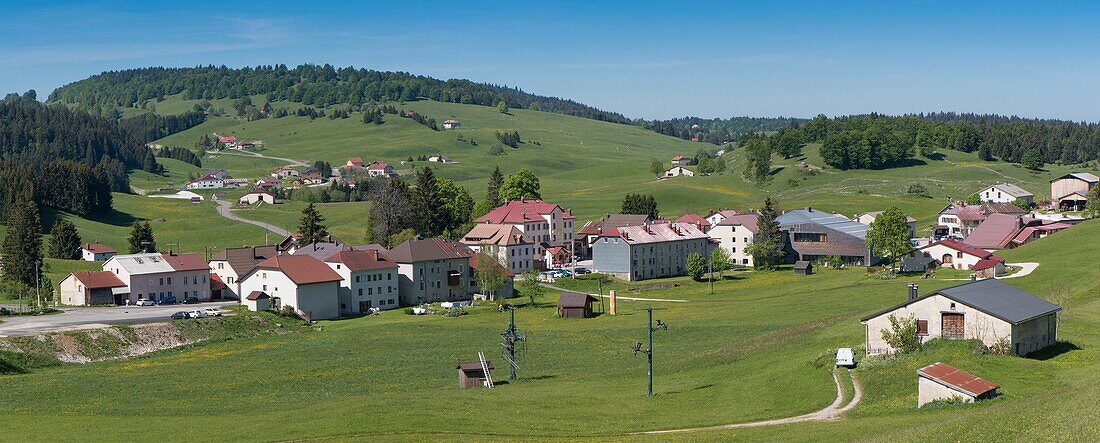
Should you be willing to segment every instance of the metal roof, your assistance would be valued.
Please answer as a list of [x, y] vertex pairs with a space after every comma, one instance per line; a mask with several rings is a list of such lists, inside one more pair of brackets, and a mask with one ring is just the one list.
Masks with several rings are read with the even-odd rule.
[[151, 274], [158, 273], [174, 272], [175, 268], [168, 262], [164, 260], [162, 254], [158, 253], [147, 253], [143, 254], [115, 255], [108, 262], [113, 261], [117, 263], [131, 275]]
[[921, 368], [917, 371], [919, 376], [929, 379], [953, 389], [976, 397], [998, 388], [998, 386], [981, 378], [946, 364], [939, 362]]
[[1016, 197], [1024, 197], [1033, 196], [1033, 194], [1027, 191], [1016, 185], [1008, 183], [1001, 183], [990, 186], [999, 190], [1011, 196]]
[[825, 226], [832, 229], [864, 240], [869, 227], [841, 216], [808, 208], [796, 210], [790, 211], [778, 217], [777, 221], [781, 227], [807, 223]]
[[1017, 324], [1044, 315], [1060, 311], [1061, 307], [996, 279], [984, 279], [942, 289], [908, 301], [860, 319], [861, 322], [872, 319], [933, 296], [940, 295], [1010, 323]]

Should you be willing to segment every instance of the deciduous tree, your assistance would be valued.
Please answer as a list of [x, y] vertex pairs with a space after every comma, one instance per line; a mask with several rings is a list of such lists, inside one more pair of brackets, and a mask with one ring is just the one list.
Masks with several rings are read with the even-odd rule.
[[896, 207], [891, 207], [876, 217], [866, 235], [866, 244], [874, 254], [888, 257], [892, 267], [896, 259], [911, 249], [909, 243], [909, 228], [906, 215]]
[[501, 187], [500, 194], [500, 199], [505, 202], [512, 200], [524, 198], [531, 199], [537, 199], [541, 198], [539, 180], [535, 174], [527, 169], [522, 169], [510, 175]]

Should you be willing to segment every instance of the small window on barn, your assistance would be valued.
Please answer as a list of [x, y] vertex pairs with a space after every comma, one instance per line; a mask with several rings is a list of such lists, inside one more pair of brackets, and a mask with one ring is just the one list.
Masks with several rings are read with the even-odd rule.
[[957, 258], [963, 258], [963, 252], [959, 251], [958, 253], [957, 251]]
[[920, 336], [924, 336], [928, 335], [928, 320], [917, 320], [917, 334]]

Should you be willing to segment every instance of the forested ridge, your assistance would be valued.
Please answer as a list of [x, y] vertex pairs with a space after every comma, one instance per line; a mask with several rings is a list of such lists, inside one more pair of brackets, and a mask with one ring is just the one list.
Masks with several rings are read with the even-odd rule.
[[37, 101], [33, 91], [21, 96], [9, 93], [0, 104], [0, 178], [0, 217], [4, 216], [9, 204], [19, 200], [32, 199], [37, 204], [52, 207], [81, 215], [99, 214], [111, 210], [111, 191], [129, 192], [127, 170], [136, 169], [158, 172], [160, 167], [151, 151], [145, 147], [140, 131], [124, 129], [117, 121], [60, 106], [47, 106]]
[[445, 81], [401, 72], [385, 72], [351, 67], [337, 68], [330, 65], [301, 65], [291, 69], [282, 64], [235, 69], [222, 66], [206, 66], [190, 68], [171, 68], [155, 67], [105, 72], [64, 86], [52, 92], [48, 100], [90, 107], [130, 107], [147, 100], [160, 100], [169, 95], [182, 94], [185, 99], [234, 99], [255, 95], [266, 95], [270, 101], [283, 100], [314, 106], [347, 104], [357, 108], [368, 104], [389, 101], [409, 101], [425, 98], [445, 102], [496, 106], [503, 100], [509, 107], [538, 110], [618, 123], [632, 123], [621, 114], [604, 111], [566, 99], [534, 95], [515, 88], [455, 79]]

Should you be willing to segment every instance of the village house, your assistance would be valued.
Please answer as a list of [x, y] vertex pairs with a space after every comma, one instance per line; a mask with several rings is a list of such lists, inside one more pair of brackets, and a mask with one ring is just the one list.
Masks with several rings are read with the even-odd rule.
[[446, 301], [469, 300], [471, 296], [471, 287], [469, 261], [473, 252], [464, 245], [441, 238], [435, 237], [426, 239], [410, 239], [396, 246], [384, 254], [385, 258], [398, 264], [400, 304], [405, 305], [418, 305], [424, 303]]
[[722, 210], [711, 210], [704, 218], [710, 226], [716, 225], [723, 220], [727, 218], [746, 213], [743, 211], [732, 209], [726, 209]]
[[547, 249], [556, 246], [571, 248], [574, 240], [574, 217], [572, 213], [555, 204], [547, 203], [539, 199], [517, 199], [508, 202], [477, 219], [477, 223], [502, 224], [513, 226], [536, 243], [535, 260], [539, 261], [534, 267], [542, 268], [552, 261], [547, 259]]
[[681, 166], [676, 166], [665, 171], [663, 175], [664, 178], [668, 178], [680, 176], [692, 177], [694, 176], [694, 172], [685, 168]]
[[452, 129], [456, 128], [462, 124], [457, 120], [449, 119], [443, 121], [442, 126], [445, 129]]
[[980, 226], [969, 234], [964, 241], [968, 244], [978, 247], [991, 250], [1010, 249], [1073, 226], [1065, 223], [1051, 222], [1045, 220], [1006, 214], [991, 214]]
[[263, 202], [269, 204], [276, 204], [276, 195], [271, 191], [264, 188], [255, 188], [240, 198], [238, 202], [241, 205], [251, 205], [259, 202]]
[[[878, 216], [882, 214], [885, 211], [873, 211], [857, 215], [853, 220], [857, 222], [869, 226], [876, 220]], [[916, 236], [916, 220], [906, 214], [906, 220], [908, 227], [909, 237], [912, 238]]]
[[210, 301], [209, 269], [207, 263], [197, 254], [189, 253], [179, 254], [170, 252], [166, 254], [154, 253], [116, 255], [104, 263], [103, 269], [116, 275], [126, 286], [113, 289], [116, 304], [121, 305], [127, 302], [131, 304], [142, 298], [159, 301], [172, 296], [180, 301], [190, 298], [194, 298], [200, 301]]
[[444, 164], [448, 164], [453, 163], [453, 160], [448, 157], [441, 155], [435, 155], [437, 156], [432, 156], [428, 158], [428, 161], [433, 162], [441, 163]]
[[984, 279], [946, 288], [918, 297], [916, 286], [910, 286], [908, 300], [900, 304], [859, 319], [866, 329], [865, 347], [868, 355], [893, 353], [894, 349], [882, 338], [882, 331], [891, 329], [890, 316], [900, 319], [912, 318], [916, 323], [917, 332], [922, 340], [940, 338], [977, 340], [987, 346], [993, 346], [1003, 341], [1015, 355], [1022, 356], [1056, 344], [1057, 335], [1057, 314], [1062, 308], [996, 279]]
[[398, 175], [392, 166], [383, 161], [373, 161], [366, 169], [368, 177], [373, 177], [396, 178]]
[[261, 262], [250, 272], [241, 279], [241, 293], [252, 293], [258, 291], [270, 296], [272, 309], [279, 310], [289, 306], [301, 317], [308, 320], [334, 319], [340, 317], [339, 294], [341, 276], [318, 259], [308, 256], [277, 255]]
[[879, 260], [866, 245], [866, 235], [869, 226], [851, 220], [845, 217], [817, 210], [807, 208], [787, 212], [777, 218], [780, 228], [788, 234], [787, 249], [788, 261], [813, 261], [835, 257], [839, 258], [843, 263], [864, 266], [874, 265]]
[[105, 261], [116, 255], [117, 252], [113, 249], [105, 245], [96, 242], [81, 245], [81, 259], [84, 261]]
[[1058, 210], [1065, 211], [1080, 211], [1084, 209], [1087, 203], [1088, 193], [1100, 181], [1100, 177], [1090, 173], [1080, 172], [1066, 174], [1050, 181], [1050, 188], [1051, 202]]
[[61, 304], [68, 306], [82, 306], [115, 304], [117, 300], [113, 292], [114, 289], [126, 287], [126, 283], [122, 282], [115, 274], [107, 271], [78, 271], [70, 274], [60, 282], [59, 287], [61, 300]]
[[185, 188], [189, 190], [204, 189], [217, 189], [225, 187], [225, 180], [212, 175], [203, 175], [198, 178], [191, 180], [186, 183]]
[[1002, 275], [1005, 269], [1004, 260], [990, 252], [952, 239], [945, 239], [910, 251], [901, 258], [900, 265], [903, 272], [921, 272], [942, 267], [961, 270], [983, 270], [992, 268], [994, 276]]
[[962, 202], [956, 202], [948, 205], [940, 211], [937, 220], [938, 225], [933, 228], [933, 238], [940, 238], [951, 236], [961, 238], [968, 236], [984, 222], [990, 214], [1007, 214], [1020, 216], [1028, 212], [1010, 203], [983, 203], [979, 205], [968, 205]]
[[966, 372], [941, 362], [937, 362], [917, 370], [918, 380], [918, 408], [935, 401], [960, 401], [968, 403], [994, 398], [999, 386]]
[[603, 219], [587, 222], [577, 233], [575, 250], [578, 257], [582, 259], [587, 259], [591, 258], [591, 247], [602, 233], [605, 230], [610, 230], [626, 226], [638, 226], [651, 224], [654, 220], [647, 215], [627, 214], [607, 214]]
[[686, 157], [681, 155], [677, 155], [672, 158], [671, 163], [672, 165], [679, 166], [690, 165], [693, 160], [691, 157]]
[[1034, 202], [1034, 195], [1016, 185], [1008, 183], [999, 183], [991, 186], [977, 193], [982, 202], [997, 203], [1010, 203], [1017, 204], [1017, 201], [1030, 207]]
[[284, 166], [279, 168], [278, 168], [271, 173], [271, 177], [275, 179], [280, 180], [285, 179], [291, 177], [298, 177], [300, 174], [298, 170], [292, 167], [288, 166]]
[[461, 243], [467, 245], [472, 251], [484, 253], [497, 260], [513, 274], [521, 274], [535, 267], [535, 242], [512, 225], [485, 223], [481, 223], [476, 225], [462, 238]]
[[298, 171], [297, 177], [305, 183], [310, 184], [320, 184], [324, 182], [324, 178], [322, 175], [321, 171], [314, 167], [310, 166], [305, 166]]
[[353, 168], [364, 168], [365, 164], [364, 160], [360, 157], [351, 157], [347, 159], [345, 166]]
[[212, 298], [219, 298], [240, 299], [241, 294], [241, 279], [256, 268], [258, 264], [267, 259], [277, 255], [276, 245], [268, 246], [227, 248], [214, 255], [208, 263], [210, 272], [220, 280], [226, 287], [220, 294], [212, 293]]
[[729, 255], [731, 264], [749, 267], [753, 266], [753, 258], [747, 249], [752, 243], [757, 230], [758, 215], [754, 213], [734, 215], [724, 218], [707, 231], [708, 236], [716, 241], [719, 247], [723, 248]]
[[390, 309], [399, 307], [399, 283], [397, 263], [389, 260], [377, 249], [353, 251], [340, 251], [325, 259], [325, 263], [341, 277], [339, 292], [340, 309], [342, 314], [368, 314], [371, 308]]
[[708, 256], [712, 248], [709, 237], [693, 224], [671, 222], [639, 226], [627, 226], [604, 231], [593, 246], [593, 266], [597, 272], [610, 274], [621, 279], [630, 281], [686, 275], [687, 257], [694, 252]]
[[278, 189], [281, 185], [281, 181], [277, 179], [271, 178], [262, 178], [256, 181], [256, 188], [271, 189]]

